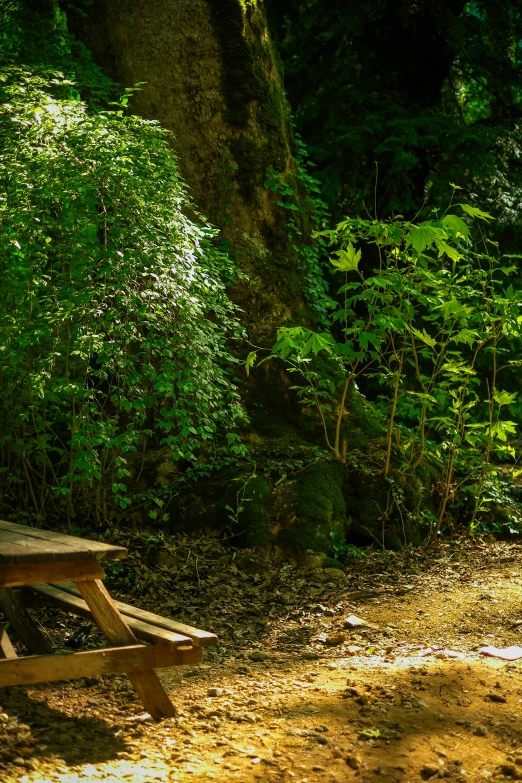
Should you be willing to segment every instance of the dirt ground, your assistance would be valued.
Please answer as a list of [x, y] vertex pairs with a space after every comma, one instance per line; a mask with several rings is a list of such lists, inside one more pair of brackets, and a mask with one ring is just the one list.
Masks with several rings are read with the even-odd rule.
[[[175, 597], [139, 585], [141, 598], [131, 591], [130, 600], [204, 627], [203, 616], [223, 641], [219, 649], [207, 651], [203, 666], [164, 670], [159, 674], [177, 707], [178, 717], [156, 724], [147, 716], [125, 678], [118, 676], [0, 691], [0, 780], [4, 783], [148, 782], [201, 780], [337, 782], [448, 780], [455, 781], [505, 781], [522, 778], [522, 662], [507, 663], [478, 655], [480, 646], [522, 644], [522, 544], [454, 542], [431, 554], [416, 549], [389, 556], [376, 554], [350, 562], [344, 570], [288, 565], [278, 569], [249, 557], [242, 571], [242, 552], [229, 557], [220, 543], [186, 539], [169, 542], [170, 552], [189, 551], [197, 569], [175, 577], [183, 586]], [[42, 620], [59, 641], [75, 629], [80, 620], [50, 610]], [[145, 571], [165, 577], [149, 579], [149, 585], [169, 584], [165, 568], [153, 556]], [[129, 574], [113, 576], [112, 591], [124, 597], [121, 580]], [[353, 613], [369, 624], [350, 628], [345, 621]], [[185, 602], [183, 613], [175, 601]]]

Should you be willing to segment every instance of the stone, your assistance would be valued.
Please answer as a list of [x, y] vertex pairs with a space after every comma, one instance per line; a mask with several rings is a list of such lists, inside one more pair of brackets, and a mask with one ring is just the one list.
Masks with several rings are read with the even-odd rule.
[[477, 726], [473, 733], [476, 736], [481, 737], [485, 737], [488, 735], [488, 731], [486, 727], [484, 726]]
[[359, 770], [361, 767], [361, 762], [360, 757], [354, 754], [355, 755], [350, 755], [346, 758], [346, 762], [349, 767], [354, 770]]
[[506, 703], [507, 699], [504, 695], [496, 693], [489, 693], [486, 695], [486, 699], [496, 703]]
[[439, 767], [431, 764], [425, 764], [421, 770], [421, 776], [426, 780], [433, 777], [439, 773]]

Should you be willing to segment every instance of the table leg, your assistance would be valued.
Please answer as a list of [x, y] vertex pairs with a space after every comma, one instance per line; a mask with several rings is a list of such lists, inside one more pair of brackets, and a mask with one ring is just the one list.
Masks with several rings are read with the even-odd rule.
[[0, 623], [0, 659], [16, 658], [17, 656], [16, 652], [6, 631], [4, 627]]
[[[136, 643], [136, 638], [119, 611], [101, 580], [95, 580], [75, 583], [77, 587], [88, 606], [97, 624], [111, 644], [123, 646]], [[177, 713], [155, 672], [150, 669], [141, 671], [128, 672], [127, 675], [151, 716], [158, 720], [164, 717], [174, 717]]]
[[47, 655], [53, 652], [52, 648], [27, 610], [21, 598], [10, 588], [0, 588], [0, 609], [5, 615], [16, 633], [21, 639], [32, 653]]

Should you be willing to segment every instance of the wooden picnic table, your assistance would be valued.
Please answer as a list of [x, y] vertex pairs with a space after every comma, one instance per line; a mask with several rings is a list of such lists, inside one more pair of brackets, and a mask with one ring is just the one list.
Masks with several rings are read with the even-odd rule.
[[[0, 622], [0, 688], [125, 671], [147, 710], [156, 719], [175, 716], [175, 709], [155, 672], [155, 668], [201, 662], [203, 647], [218, 643], [215, 635], [112, 599], [103, 582], [105, 575], [100, 561], [122, 559], [128, 552], [122, 547], [30, 527], [0, 520], [0, 608], [17, 634], [34, 655], [18, 657], [4, 626]], [[113, 647], [53, 656], [51, 646], [27, 610], [21, 587], [28, 589], [61, 608], [94, 620]], [[153, 643], [146, 645], [138, 643], [137, 637]]]

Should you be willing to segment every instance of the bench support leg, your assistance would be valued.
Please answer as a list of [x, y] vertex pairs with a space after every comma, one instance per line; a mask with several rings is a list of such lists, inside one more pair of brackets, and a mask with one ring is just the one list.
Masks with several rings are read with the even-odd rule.
[[13, 589], [7, 588], [0, 588], [0, 609], [5, 615], [16, 633], [32, 653], [47, 655], [53, 652], [52, 648], [27, 610], [23, 602], [18, 596]]
[[[132, 645], [136, 643], [136, 638], [119, 611], [101, 580], [77, 582], [77, 587], [83, 598], [87, 603], [94, 619], [110, 643], [116, 646]], [[166, 717], [176, 717], [176, 711], [154, 670], [150, 669], [141, 671], [128, 672], [127, 675], [150, 715], [157, 720]]]
[[17, 656], [16, 652], [6, 631], [2, 624], [0, 624], [0, 659], [7, 659], [16, 658]]

